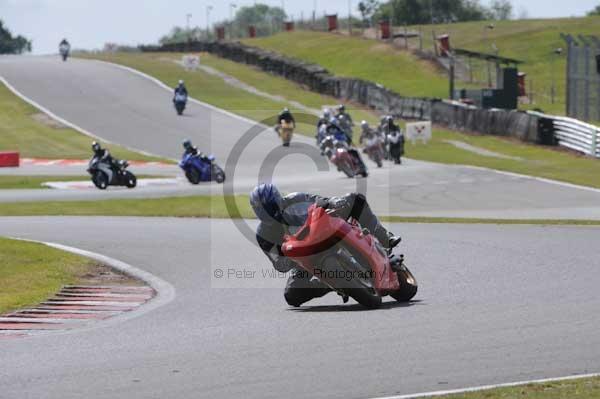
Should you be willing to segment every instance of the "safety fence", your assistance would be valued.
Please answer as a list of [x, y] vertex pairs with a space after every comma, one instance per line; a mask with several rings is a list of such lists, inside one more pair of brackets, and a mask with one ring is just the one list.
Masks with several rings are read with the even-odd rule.
[[566, 118], [550, 117], [540, 113], [495, 109], [484, 109], [454, 101], [428, 98], [404, 97], [379, 84], [359, 79], [337, 77], [321, 66], [286, 57], [276, 53], [235, 42], [198, 42], [178, 43], [161, 46], [140, 46], [140, 50], [146, 52], [207, 52], [237, 62], [255, 66], [265, 71], [295, 82], [313, 91], [347, 101], [351, 101], [399, 118], [418, 120], [429, 120], [436, 125], [455, 130], [490, 135], [514, 137], [527, 142], [549, 145], [558, 144], [589, 155], [593, 144], [597, 155], [598, 134], [593, 134], [582, 125], [591, 126], [583, 123], [568, 123], [561, 119], [573, 120]]
[[596, 157], [600, 157], [600, 127], [583, 122], [573, 118], [547, 115], [536, 112], [529, 112], [529, 114], [551, 121], [553, 134], [557, 144], [584, 154]]

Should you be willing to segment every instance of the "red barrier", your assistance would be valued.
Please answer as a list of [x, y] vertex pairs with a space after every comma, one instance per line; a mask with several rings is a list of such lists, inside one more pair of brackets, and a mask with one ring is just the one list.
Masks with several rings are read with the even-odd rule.
[[19, 167], [20, 163], [20, 157], [18, 152], [0, 152], [0, 167]]
[[526, 85], [526, 73], [522, 72], [518, 72], [518, 80], [519, 96], [522, 97], [527, 96]]
[[256, 27], [254, 26], [249, 26], [248, 29], [248, 34], [250, 38], [255, 38], [256, 36]]
[[381, 32], [381, 39], [389, 39], [391, 36], [390, 22], [387, 20], [383, 20], [379, 22], [379, 24]]
[[294, 30], [294, 22], [285, 22], [285, 31], [287, 31], [289, 32]]
[[219, 27], [217, 27], [216, 30], [217, 40], [221, 40], [220, 41], [225, 39], [225, 27], [221, 26]]
[[337, 14], [333, 14], [335, 15], [327, 15], [328, 26], [328, 30], [329, 32], [334, 31], [338, 29], [338, 23]]

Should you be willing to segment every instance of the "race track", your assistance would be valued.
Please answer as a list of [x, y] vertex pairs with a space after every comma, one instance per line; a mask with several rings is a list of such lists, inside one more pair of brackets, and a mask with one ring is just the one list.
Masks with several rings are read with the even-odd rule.
[[[59, 116], [98, 136], [127, 146], [170, 158], [179, 158], [182, 139], [191, 138], [202, 150], [214, 153], [221, 164], [227, 163], [228, 177], [235, 171], [232, 191], [246, 194], [259, 180], [260, 171], [267, 176], [270, 169], [274, 170], [272, 179], [285, 191], [308, 191], [328, 195], [360, 190], [367, 194], [378, 213], [391, 215], [563, 219], [600, 219], [600, 192], [574, 188], [488, 170], [457, 166], [450, 166], [409, 160], [402, 167], [386, 166], [378, 171], [369, 161], [371, 176], [366, 180], [347, 179], [330, 167], [312, 146], [313, 140], [298, 136], [290, 151], [283, 151], [274, 132], [257, 127], [258, 135], [247, 146], [239, 140], [256, 125], [248, 121], [200, 104], [190, 103], [186, 117], [177, 117], [171, 105], [171, 94], [150, 80], [109, 64], [75, 59], [63, 64], [55, 57], [1, 57], [0, 62], [0, 75], [20, 92]], [[210, 189], [176, 188], [157, 188], [135, 193], [124, 190], [102, 193], [92, 190], [88, 192], [0, 192], [0, 201], [57, 200], [176, 195], [206, 193]], [[241, 152], [240, 160], [233, 162], [231, 154]], [[308, 154], [320, 160], [319, 170]]]
[[279, 288], [217, 289], [211, 276], [211, 268], [269, 267], [257, 248], [238, 233], [231, 221], [115, 218], [1, 218], [0, 235], [47, 240], [101, 253], [144, 269], [174, 285], [177, 297], [170, 304], [121, 324], [83, 332], [1, 341], [1, 398], [129, 398], [133, 397], [256, 398], [366, 398], [600, 371], [599, 296], [597, 245], [600, 238], [599, 228], [459, 225], [393, 225], [393, 230], [403, 233], [408, 263], [422, 286], [413, 304], [401, 306], [391, 303], [378, 311], [366, 311], [331, 294], [298, 311], [287, 307], [282, 296], [283, 281], [274, 282]]
[[[369, 398], [600, 371], [599, 256], [600, 227], [412, 224], [391, 226], [391, 230], [405, 237], [401, 248], [421, 287], [413, 303], [400, 305], [390, 301], [380, 310], [366, 311], [351, 302], [346, 305], [333, 293], [300, 309], [288, 308], [283, 299], [284, 279], [261, 276], [263, 271], [272, 269], [259, 249], [229, 220], [157, 218], [44, 217], [26, 218], [0, 218], [0, 235], [54, 242], [96, 252], [139, 267], [170, 283], [177, 292], [173, 302], [116, 325], [100, 325], [96, 329], [0, 341], [0, 398], [130, 398], [134, 397], [255, 398]], [[310, 191], [330, 196], [362, 188], [379, 214], [470, 217], [600, 219], [600, 196], [599, 192], [471, 167], [441, 165], [410, 160], [401, 167], [372, 168], [369, 180], [350, 180], [333, 170], [319, 171], [305, 153], [276, 158], [284, 153], [274, 132], [264, 131], [248, 145], [239, 146], [238, 141], [253, 125], [249, 122], [200, 104], [190, 104], [188, 116], [177, 118], [170, 105], [170, 94], [149, 80], [108, 64], [77, 60], [64, 63], [45, 57], [0, 57], [0, 75], [23, 94], [76, 125], [108, 140], [171, 158], [178, 158], [181, 140], [189, 136], [203, 149], [215, 153], [222, 164], [238, 149], [242, 154], [238, 162], [226, 165], [236, 172], [232, 191], [246, 194], [258, 180], [261, 167], [274, 168], [274, 181], [286, 191]], [[223, 193], [221, 185], [202, 185], [195, 187], [97, 191], [57, 190], [0, 190], [0, 201], [29, 201], [51, 199], [82, 199]], [[307, 151], [312, 140], [299, 137], [292, 149]], [[249, 270], [257, 272], [251, 278], [242, 273]], [[216, 278], [219, 269], [225, 277]]]

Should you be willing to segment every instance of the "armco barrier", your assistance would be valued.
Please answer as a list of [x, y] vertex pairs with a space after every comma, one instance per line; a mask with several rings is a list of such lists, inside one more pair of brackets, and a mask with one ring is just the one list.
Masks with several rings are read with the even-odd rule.
[[443, 101], [438, 99], [404, 97], [378, 84], [359, 79], [336, 77], [320, 65], [312, 64], [289, 58], [276, 53], [235, 42], [193, 42], [170, 44], [159, 46], [140, 46], [140, 50], [146, 52], [174, 52], [197, 51], [208, 52], [230, 60], [255, 66], [267, 72], [284, 77], [318, 93], [361, 104], [381, 112], [405, 119], [430, 120], [435, 124], [457, 130], [485, 134], [515, 137], [528, 142], [541, 143], [539, 131], [539, 115], [516, 111], [482, 109], [456, 102]]
[[20, 164], [20, 157], [18, 152], [0, 152], [0, 167], [18, 167]]
[[563, 146], [590, 156], [600, 157], [600, 127], [583, 122], [576, 119], [565, 117], [547, 115], [535, 112], [529, 112], [530, 115], [534, 115], [543, 118], [551, 120], [555, 138], [558, 141], [558, 145]]

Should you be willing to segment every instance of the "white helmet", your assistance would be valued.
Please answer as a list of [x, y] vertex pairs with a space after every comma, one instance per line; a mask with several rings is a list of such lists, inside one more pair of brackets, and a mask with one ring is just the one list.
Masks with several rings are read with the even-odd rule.
[[181, 85], [185, 84], [184, 83], [184, 80], [179, 80], [178, 84]]
[[369, 125], [367, 121], [366, 120], [362, 120], [361, 123], [361, 127], [362, 129], [366, 129], [369, 128]]

